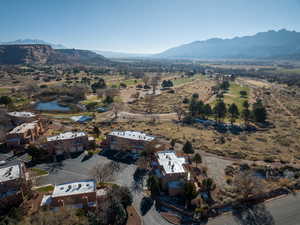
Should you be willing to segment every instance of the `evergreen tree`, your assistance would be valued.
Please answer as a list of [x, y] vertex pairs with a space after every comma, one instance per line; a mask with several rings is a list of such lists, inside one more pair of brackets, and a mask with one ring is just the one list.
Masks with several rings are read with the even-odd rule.
[[150, 189], [152, 197], [153, 196], [158, 195], [160, 191], [160, 184], [158, 178], [152, 175], [151, 177], [150, 175], [147, 181], [147, 185], [148, 189]]
[[197, 115], [198, 115], [202, 118], [204, 118], [205, 114], [204, 113], [204, 104], [201, 100], [197, 102], [197, 107], [196, 105], [197, 109]]
[[244, 108], [242, 112], [242, 116], [244, 120], [245, 125], [248, 126], [249, 121], [251, 112], [250, 113], [250, 108], [249, 110], [250, 105], [249, 105], [248, 101], [244, 101], [243, 105], [243, 109]]
[[196, 163], [196, 167], [198, 167], [198, 163], [202, 163], [202, 158], [200, 154], [198, 153], [196, 153], [193, 158], [192, 160]]
[[228, 112], [230, 116], [230, 120], [231, 124], [233, 124], [239, 116], [239, 112], [238, 108], [235, 103], [233, 103], [229, 106], [228, 111]]
[[184, 194], [185, 198], [189, 201], [190, 204], [190, 201], [196, 197], [197, 193], [196, 188], [194, 184], [195, 183], [190, 182], [186, 182], [188, 183], [185, 183], [184, 190]]
[[176, 139], [172, 139], [170, 143], [170, 144], [172, 148], [173, 150], [176, 143]]
[[213, 114], [213, 112], [210, 105], [209, 104], [205, 104], [203, 108], [205, 117], [207, 120], [208, 116], [209, 116]]
[[97, 126], [94, 126], [93, 131], [95, 133], [96, 137], [100, 137], [99, 136], [101, 132]]
[[6, 106], [7, 106], [12, 103], [12, 99], [8, 96], [1, 96], [0, 99], [0, 106], [2, 104]]
[[196, 116], [198, 112], [198, 110], [197, 99], [193, 97], [192, 98], [189, 106], [189, 110], [192, 117]]
[[254, 119], [256, 122], [265, 123], [267, 118], [267, 113], [266, 109], [263, 105], [261, 100], [257, 100], [257, 102], [253, 104], [253, 115]]
[[214, 108], [214, 112], [216, 119], [218, 123], [225, 118], [227, 112], [226, 105], [221, 99], [220, 102], [219, 100]]
[[186, 142], [183, 147], [183, 152], [187, 154], [193, 154], [194, 152], [193, 146], [192, 145], [190, 141], [186, 141]]
[[207, 193], [211, 199], [211, 191], [212, 191], [216, 188], [216, 184], [214, 182], [212, 178], [205, 178], [202, 182], [203, 191], [207, 192]]

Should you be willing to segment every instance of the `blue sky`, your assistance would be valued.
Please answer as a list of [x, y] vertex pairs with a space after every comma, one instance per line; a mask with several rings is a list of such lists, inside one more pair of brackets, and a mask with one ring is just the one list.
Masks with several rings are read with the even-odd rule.
[[228, 38], [254, 34], [261, 31], [285, 29], [300, 31], [300, 0], [0, 0], [0, 41], [8, 41], [27, 38], [40, 39], [61, 44], [70, 47], [85, 49], [106, 50], [139, 53], [156, 53], [171, 47], [198, 40], [203, 40], [215, 37]]

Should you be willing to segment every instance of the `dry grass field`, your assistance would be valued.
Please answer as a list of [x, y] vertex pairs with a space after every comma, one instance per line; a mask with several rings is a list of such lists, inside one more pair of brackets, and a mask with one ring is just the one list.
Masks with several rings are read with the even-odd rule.
[[[182, 78], [176, 79], [178, 84], [174, 86], [175, 93], [168, 93], [168, 91], [162, 91], [161, 94], [154, 97], [153, 108], [152, 113], [167, 113], [174, 112], [173, 108], [175, 105], [182, 104], [183, 100], [186, 98], [190, 99], [193, 93], [199, 94], [199, 100], [207, 102], [212, 95], [211, 87], [215, 85], [215, 82], [211, 80], [206, 80], [202, 75], [196, 75], [196, 79]], [[140, 99], [129, 106], [132, 111], [137, 112], [146, 112], [146, 103], [145, 99]]]

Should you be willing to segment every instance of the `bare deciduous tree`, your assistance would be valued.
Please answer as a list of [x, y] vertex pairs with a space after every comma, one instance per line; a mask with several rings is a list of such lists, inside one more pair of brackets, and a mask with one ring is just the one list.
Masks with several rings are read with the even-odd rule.
[[154, 105], [154, 96], [152, 95], [146, 95], [145, 98], [145, 108], [147, 113], [152, 113]]
[[48, 225], [67, 225], [80, 224], [85, 225], [89, 224], [87, 218], [83, 216], [79, 216], [76, 214], [76, 210], [68, 208], [62, 207], [61, 209], [57, 211], [47, 210], [46, 211], [40, 210], [35, 214], [29, 217], [25, 217], [24, 221], [22, 221], [18, 224], [27, 225], [39, 225], [43, 224]]
[[159, 75], [156, 76], [155, 76], [151, 79], [151, 83], [153, 91], [153, 95], [155, 95], [157, 87], [159, 84], [160, 79], [161, 79]]
[[182, 107], [181, 105], [174, 105], [173, 108], [174, 111], [177, 115], [178, 121], [182, 121], [181, 120], [185, 113], [185, 111]]
[[97, 183], [101, 183], [109, 181], [112, 181], [114, 177], [114, 173], [113, 169], [110, 164], [111, 163], [106, 163], [108, 164], [99, 164], [94, 167], [91, 172], [92, 174], [92, 175], [97, 182]]
[[36, 83], [29, 82], [25, 84], [21, 91], [22, 91], [26, 94], [29, 99], [31, 99], [33, 94], [38, 92], [39, 90], [39, 88]]
[[119, 102], [114, 102], [112, 106], [112, 110], [114, 114], [114, 119], [117, 119], [118, 117], [119, 112], [123, 109], [123, 103]]
[[145, 85], [148, 85], [150, 80], [150, 77], [146, 75], [145, 74], [142, 78], [143, 81]]
[[109, 96], [114, 98], [115, 97], [120, 95], [120, 90], [117, 88], [108, 88], [110, 89], [105, 89], [105, 95], [106, 97]]
[[105, 90], [103, 89], [96, 89], [96, 93], [99, 98], [104, 98], [105, 96]]
[[237, 193], [244, 199], [246, 199], [253, 195], [262, 193], [264, 191], [264, 187], [261, 181], [261, 180], [253, 175], [250, 171], [245, 171], [247, 172], [241, 172], [235, 176], [237, 177], [234, 178], [233, 184], [235, 188]]
[[154, 125], [160, 121], [160, 117], [157, 115], [151, 115], [150, 118], [150, 123]]

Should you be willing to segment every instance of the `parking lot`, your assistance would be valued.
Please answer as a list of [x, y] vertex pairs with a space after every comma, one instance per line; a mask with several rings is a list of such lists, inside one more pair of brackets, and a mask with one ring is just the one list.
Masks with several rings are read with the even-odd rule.
[[[50, 184], [58, 184], [66, 182], [75, 181], [92, 178], [92, 171], [95, 166], [99, 164], [106, 164], [113, 160], [120, 162], [120, 169], [118, 173], [111, 182], [128, 187], [131, 189], [134, 199], [133, 205], [140, 214], [140, 205], [144, 196], [143, 189], [144, 180], [137, 179], [136, 170], [137, 166], [131, 163], [136, 160], [136, 155], [132, 155], [127, 153], [120, 153], [116, 151], [105, 151], [100, 154], [96, 154], [84, 161], [85, 154], [83, 153], [76, 157], [63, 160], [59, 162], [47, 163], [35, 165], [35, 167], [48, 171], [49, 175], [37, 178], [36, 185], [39, 186]], [[152, 206], [148, 213], [142, 217], [143, 223], [146, 225], [169, 225], [169, 223], [164, 220], [156, 210], [154, 206]], [[10, 161], [26, 158], [26, 155], [12, 157], [11, 153], [6, 154], [0, 153], [0, 161], [10, 159]]]
[[[103, 155], [95, 154], [90, 158], [86, 160], [82, 160], [86, 155], [83, 153], [75, 158], [71, 158], [63, 160], [59, 162], [56, 162], [44, 164], [39, 164], [34, 167], [36, 167], [45, 170], [49, 172], [49, 176], [40, 177], [37, 181], [36, 185], [56, 184], [84, 179], [92, 178], [93, 170], [94, 167], [99, 164], [103, 165], [113, 160], [108, 157]], [[133, 175], [137, 167], [133, 164], [120, 163], [120, 167], [121, 167], [120, 171], [115, 178], [110, 181], [121, 185], [125, 185], [130, 187], [133, 180]]]

